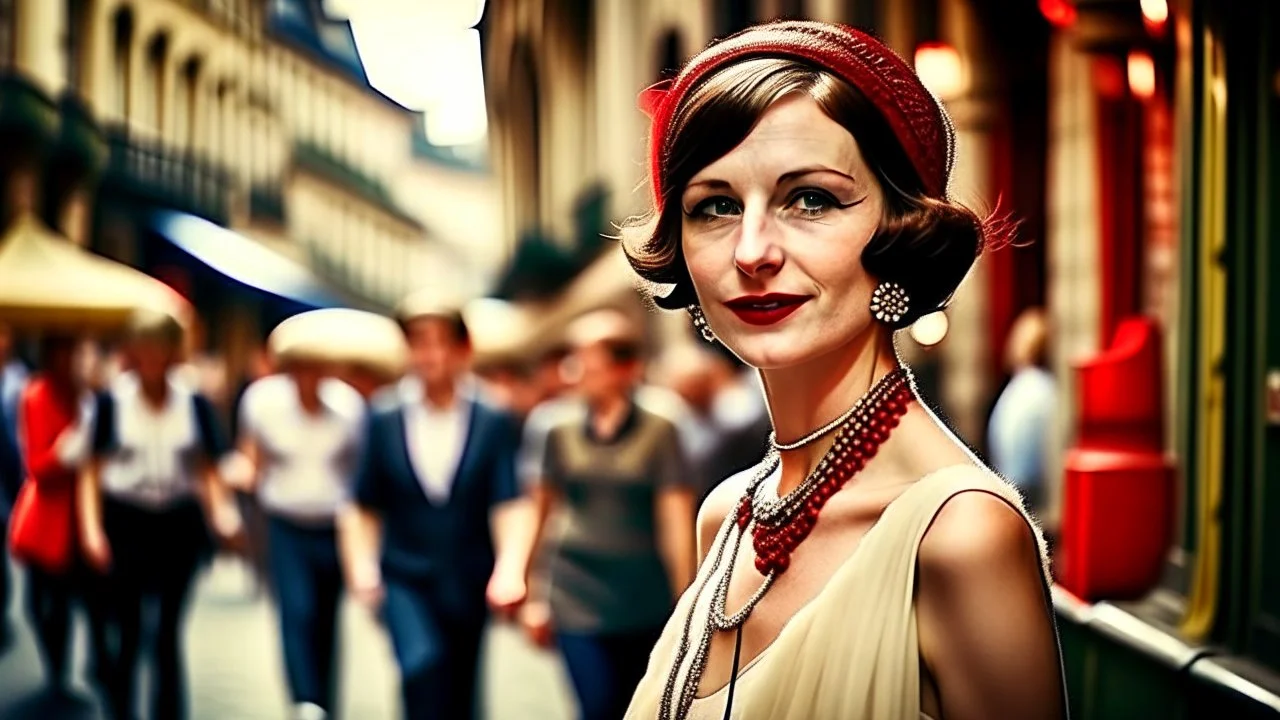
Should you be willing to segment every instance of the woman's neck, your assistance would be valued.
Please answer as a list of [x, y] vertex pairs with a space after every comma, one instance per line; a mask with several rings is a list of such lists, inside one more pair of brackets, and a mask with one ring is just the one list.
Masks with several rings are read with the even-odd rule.
[[[843, 414], [871, 389], [874, 384], [899, 365], [890, 336], [877, 328], [831, 352], [800, 365], [761, 371], [770, 413], [779, 443], [795, 442]], [[782, 496], [800, 484], [831, 447], [835, 436], [834, 431], [812, 443], [796, 449], [782, 452], [783, 468], [779, 491]]]

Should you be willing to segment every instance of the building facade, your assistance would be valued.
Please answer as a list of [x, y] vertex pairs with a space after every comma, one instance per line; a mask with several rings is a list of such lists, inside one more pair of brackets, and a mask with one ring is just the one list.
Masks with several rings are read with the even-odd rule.
[[491, 178], [483, 166], [456, 160], [426, 142], [421, 116], [371, 87], [347, 21], [328, 16], [320, 0], [7, 0], [0, 4], [0, 69], [5, 75], [10, 137], [31, 139], [32, 154], [6, 147], [11, 207], [37, 188], [36, 199], [48, 223], [78, 243], [157, 274], [194, 300], [210, 330], [208, 342], [238, 357], [281, 317], [308, 306], [339, 303], [387, 309], [408, 291], [430, 285], [449, 293], [478, 294], [505, 257]]

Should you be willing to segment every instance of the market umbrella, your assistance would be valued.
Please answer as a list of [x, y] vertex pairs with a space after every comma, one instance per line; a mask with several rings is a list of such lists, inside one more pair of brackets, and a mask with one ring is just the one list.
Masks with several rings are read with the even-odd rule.
[[122, 327], [136, 309], [145, 308], [167, 313], [185, 323], [190, 317], [190, 306], [177, 292], [158, 280], [128, 266], [82, 249], [51, 230], [33, 215], [27, 213], [18, 217], [0, 241], [0, 320], [14, 326], [38, 329], [58, 329], [76, 331], [110, 331]]
[[373, 370], [389, 378], [398, 376], [403, 373], [408, 361], [408, 349], [398, 324], [391, 319], [375, 313], [347, 308], [326, 308], [306, 312], [290, 317], [275, 327], [268, 341], [269, 350], [280, 360], [300, 359], [355, 365]]

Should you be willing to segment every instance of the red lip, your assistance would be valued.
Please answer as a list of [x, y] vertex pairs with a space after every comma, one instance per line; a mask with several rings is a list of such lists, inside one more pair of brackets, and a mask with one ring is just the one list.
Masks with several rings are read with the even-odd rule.
[[771, 293], [766, 295], [750, 296], [743, 296], [724, 303], [740, 319], [749, 325], [765, 326], [777, 323], [789, 316], [809, 300], [810, 296], [805, 296]]

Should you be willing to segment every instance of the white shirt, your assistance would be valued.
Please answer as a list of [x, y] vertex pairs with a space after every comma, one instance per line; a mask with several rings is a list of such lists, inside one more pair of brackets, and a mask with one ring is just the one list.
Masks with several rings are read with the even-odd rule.
[[436, 407], [427, 401], [421, 381], [415, 378], [404, 378], [399, 386], [404, 408], [407, 447], [412, 467], [428, 499], [437, 504], [443, 504], [448, 501], [459, 465], [465, 449], [474, 398], [474, 390], [469, 383], [460, 383], [455, 390], [452, 405], [443, 408]]
[[174, 377], [169, 377], [166, 403], [162, 408], [152, 407], [144, 398], [136, 374], [127, 371], [114, 379], [107, 390], [114, 400], [114, 418], [97, 418], [97, 422], [114, 422], [113, 448], [106, 457], [102, 468], [101, 482], [104, 495], [131, 504], [154, 509], [163, 509], [178, 501], [193, 497], [198, 482], [197, 473], [201, 442], [192, 389]]
[[365, 408], [363, 399], [355, 389], [340, 380], [329, 378], [322, 380], [319, 389], [320, 411], [312, 415], [303, 408], [294, 381], [287, 375], [279, 374], [257, 380], [245, 390], [240, 411], [242, 432], [258, 446], [260, 459], [258, 497], [267, 512], [305, 523], [331, 521], [338, 509], [349, 497], [363, 440]]

